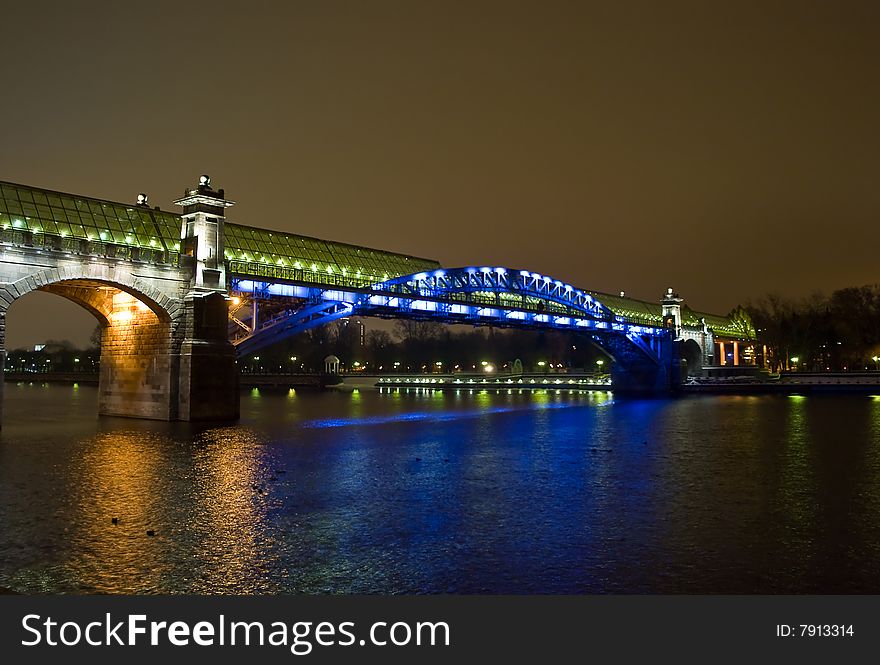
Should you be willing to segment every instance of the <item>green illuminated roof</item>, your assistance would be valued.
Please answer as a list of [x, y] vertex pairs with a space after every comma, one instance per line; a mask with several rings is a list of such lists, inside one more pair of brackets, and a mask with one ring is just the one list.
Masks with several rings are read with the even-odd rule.
[[748, 337], [748, 331], [739, 328], [733, 320], [728, 317], [693, 311], [689, 307], [682, 306], [682, 323], [686, 326], [696, 326], [700, 325], [700, 319], [705, 319], [706, 325], [714, 331], [716, 335], [735, 337]]
[[597, 292], [587, 291], [601, 303], [611, 309], [615, 314], [625, 317], [628, 321], [642, 323], [648, 325], [662, 325], [662, 308], [659, 304], [630, 298]]
[[[614, 295], [590, 291], [589, 293], [615, 313], [631, 322], [642, 323], [648, 325], [662, 325], [662, 304]], [[728, 316], [723, 316], [695, 311], [685, 305], [681, 307], [682, 324], [687, 327], [695, 327], [701, 325], [700, 320], [705, 319], [707, 325], [717, 336], [748, 339], [754, 337], [754, 331], [749, 329], [745, 322], [739, 322]]]
[[181, 216], [143, 206], [129, 205], [9, 183], [0, 182], [0, 230], [15, 229], [35, 233], [108, 242], [117, 244], [173, 250], [179, 248], [181, 225]]
[[366, 282], [383, 281], [390, 278], [439, 268], [440, 264], [435, 261], [374, 249], [241, 225], [229, 223], [225, 224], [225, 259], [232, 261], [294, 269], [302, 269], [306, 274], [323, 275], [344, 275], [354, 278], [361, 278]]

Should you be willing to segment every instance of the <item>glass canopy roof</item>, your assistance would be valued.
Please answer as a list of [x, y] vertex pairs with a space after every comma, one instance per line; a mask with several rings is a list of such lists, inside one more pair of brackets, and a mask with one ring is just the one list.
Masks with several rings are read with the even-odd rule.
[[178, 215], [142, 206], [128, 205], [8, 183], [0, 182], [0, 230], [15, 229], [40, 234], [46, 234], [127, 245], [172, 250], [179, 250], [181, 219]]
[[[597, 300], [611, 309], [615, 314], [625, 317], [628, 321], [642, 323], [649, 325], [662, 325], [662, 306], [658, 303], [649, 302], [626, 297], [589, 291]], [[700, 320], [705, 319], [707, 326], [712, 329], [715, 334], [726, 337], [743, 338], [753, 337], [753, 332], [740, 327], [729, 317], [695, 311], [684, 305], [681, 309], [682, 325], [690, 327], [696, 327], [700, 325]]]
[[227, 223], [225, 227], [225, 256], [228, 261], [233, 261], [298, 269], [317, 275], [345, 275], [371, 282], [383, 281], [390, 278], [439, 268], [440, 264], [435, 261], [352, 245], [235, 224]]

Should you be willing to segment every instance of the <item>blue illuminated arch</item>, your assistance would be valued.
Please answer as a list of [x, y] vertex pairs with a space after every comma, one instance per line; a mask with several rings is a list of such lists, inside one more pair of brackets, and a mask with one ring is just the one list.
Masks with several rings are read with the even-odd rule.
[[411, 297], [435, 298], [442, 299], [459, 294], [491, 293], [512, 295], [555, 303], [575, 312], [595, 319], [609, 321], [624, 321], [592, 295], [554, 278], [525, 270], [515, 270], [503, 267], [465, 267], [450, 269], [442, 269], [398, 277], [373, 285], [373, 291], [394, 293]]
[[342, 280], [331, 287], [238, 280], [236, 289], [261, 297], [284, 296], [306, 300], [306, 307], [283, 314], [261, 324], [261, 328], [235, 341], [240, 353], [249, 353], [280, 340], [339, 318], [356, 315], [431, 320], [449, 324], [456, 323], [538, 329], [557, 329], [591, 333], [595, 341], [619, 361], [632, 362], [639, 358], [658, 364], [660, 344], [672, 333], [666, 328], [628, 322], [589, 293], [558, 280], [534, 272], [497, 267], [464, 267], [416, 273], [374, 283], [368, 288], [356, 283], [347, 286]]

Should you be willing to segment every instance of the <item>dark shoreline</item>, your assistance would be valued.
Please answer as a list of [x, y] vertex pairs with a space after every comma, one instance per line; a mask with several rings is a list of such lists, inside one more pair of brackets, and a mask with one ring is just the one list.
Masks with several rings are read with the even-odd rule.
[[[464, 390], [504, 391], [509, 390], [529, 391], [540, 390], [614, 391], [610, 385], [581, 383], [576, 380], [563, 380], [559, 383], [512, 383], [490, 382], [432, 383], [416, 381], [396, 380], [386, 376], [386, 381], [363, 384], [343, 382], [335, 385], [329, 377], [320, 375], [244, 375], [239, 378], [241, 388], [309, 388], [319, 390], [330, 387], [372, 389], [388, 388], [399, 389], [421, 389], [447, 391]], [[826, 376], [824, 381], [734, 381], [714, 383], [682, 384], [674, 393], [682, 395], [750, 395], [847, 394], [880, 394], [880, 380], [861, 381], [864, 377], [838, 377], [832, 384], [832, 376]], [[98, 374], [59, 373], [55, 374], [5, 373], [5, 382], [77, 384], [98, 385]], [[566, 375], [554, 375], [555, 380]]]
[[758, 395], [780, 394], [785, 395], [814, 394], [875, 394], [880, 395], [880, 384], [866, 384], [844, 383], [836, 384], [758, 383], [750, 384], [744, 383], [742, 384], [720, 384], [686, 385], [681, 386], [680, 393], [688, 395], [713, 394]]

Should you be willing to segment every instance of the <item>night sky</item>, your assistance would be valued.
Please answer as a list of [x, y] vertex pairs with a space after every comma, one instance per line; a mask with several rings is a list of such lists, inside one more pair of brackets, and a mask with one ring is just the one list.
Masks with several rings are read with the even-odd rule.
[[[880, 3], [734, 3], [636, 3], [536, 2], [292, 2], [104, 3], [19, 2], [3, 4], [0, 179], [128, 202], [143, 190], [164, 209], [204, 172], [238, 204], [228, 214], [232, 221], [436, 258], [448, 266], [490, 264], [535, 270], [587, 288], [655, 300], [671, 285], [695, 308], [721, 313], [770, 291], [793, 296], [880, 281], [876, 257], [880, 247]], [[84, 343], [95, 323], [87, 313], [54, 296], [35, 294], [16, 304], [9, 316], [8, 347], [65, 337]]]

